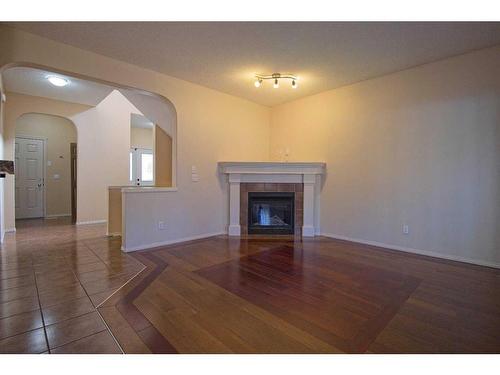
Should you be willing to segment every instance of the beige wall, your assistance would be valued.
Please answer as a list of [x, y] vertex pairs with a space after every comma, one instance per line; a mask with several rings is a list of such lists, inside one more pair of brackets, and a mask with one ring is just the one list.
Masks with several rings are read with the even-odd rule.
[[138, 148], [153, 149], [153, 129], [131, 127], [130, 140], [130, 148]]
[[172, 185], [172, 138], [157, 125], [155, 125], [154, 138], [154, 155], [155, 161], [154, 165], [155, 173], [155, 185], [162, 187], [171, 187]]
[[122, 197], [121, 188], [117, 187], [118, 188], [110, 188], [108, 192], [108, 212], [107, 235], [121, 235], [122, 229]]
[[[46, 178], [45, 182], [46, 216], [54, 216], [71, 215], [71, 170], [70, 143], [77, 143], [77, 138], [76, 129], [73, 123], [69, 120], [62, 117], [43, 114], [31, 113], [23, 115], [16, 120], [16, 136], [32, 136], [46, 139]], [[54, 175], [59, 175], [56, 179]]]
[[172, 141], [171, 146], [170, 160], [171, 164], [169, 168], [171, 175], [171, 185], [176, 186], [177, 184], [177, 113], [176, 109], [168, 99], [156, 96], [146, 95], [136, 90], [128, 90], [120, 89], [120, 92], [132, 103], [151, 121], [159, 128], [163, 130], [168, 135]]
[[120, 186], [129, 184], [130, 121], [131, 113], [142, 114], [116, 89], [95, 107], [70, 117], [78, 129], [78, 166], [77, 219], [77, 223], [84, 223], [108, 220], [108, 186]]
[[[27, 113], [36, 113], [53, 115], [68, 118], [76, 114], [87, 110], [93, 107], [89, 106], [37, 97], [12, 93], [7, 93], [7, 101], [3, 107], [5, 114], [2, 126], [3, 130], [2, 135], [4, 141], [3, 146], [4, 150], [3, 155], [4, 159], [9, 160], [13, 160], [14, 156], [14, 142], [16, 130], [16, 122], [19, 117]], [[13, 230], [15, 227], [14, 185], [14, 175], [7, 175], [3, 182], [4, 188], [2, 211], [4, 216], [4, 221], [6, 230]]]
[[[500, 46], [464, 55], [312, 96], [273, 108], [271, 131], [270, 154], [274, 160], [282, 160], [285, 149], [289, 148], [290, 160], [326, 161], [328, 173], [321, 195], [321, 231], [327, 234], [435, 253], [442, 256], [472, 260], [500, 265]], [[402, 234], [402, 224], [409, 224], [409, 235]]]
[[[45, 65], [159, 93], [172, 101], [177, 111], [177, 191], [142, 194], [128, 193], [136, 216], [134, 244], [166, 242], [224, 231], [227, 220], [227, 183], [217, 174], [216, 163], [222, 160], [251, 160], [280, 159], [285, 149], [289, 148], [290, 160], [322, 160], [328, 162], [328, 174], [323, 187], [321, 207], [321, 231], [328, 234], [403, 248], [420, 250], [445, 256], [500, 264], [499, 194], [500, 188], [499, 164], [500, 136], [499, 125], [500, 55], [498, 47], [449, 59], [298, 100], [272, 109], [145, 69], [12, 29], [0, 25], [0, 64], [24, 61]], [[197, 166], [200, 182], [191, 181], [191, 166]], [[400, 233], [403, 222], [410, 226], [409, 236]], [[166, 229], [159, 232], [157, 223], [160, 219], [167, 223]]]
[[[19, 94], [8, 93], [8, 99], [5, 107], [6, 117], [4, 130], [5, 142], [5, 150], [4, 157], [9, 160], [13, 160], [14, 154], [14, 143], [16, 124], [17, 119], [25, 113], [38, 112], [66, 117], [73, 122], [76, 128], [78, 136], [77, 163], [77, 223], [83, 223], [107, 220], [107, 186], [124, 185], [129, 184], [128, 175], [129, 161], [128, 156], [130, 148], [130, 113], [142, 114], [118, 91], [114, 91], [95, 107], [91, 107], [78, 104]], [[14, 189], [14, 176], [7, 176], [5, 184], [5, 199], [4, 204], [6, 229], [15, 228]]]
[[[149, 214], [136, 230], [153, 241], [166, 239], [192, 237], [207, 233], [224, 232], [228, 215], [226, 182], [217, 174], [217, 162], [221, 160], [264, 160], [268, 158], [270, 109], [260, 105], [139, 67], [6, 27], [0, 25], [0, 66], [14, 62], [30, 62], [89, 76], [158, 93], [169, 99], [175, 107], [177, 114], [177, 129], [165, 130], [175, 141], [173, 147], [177, 162], [174, 166], [174, 184], [179, 188], [156, 204], [157, 214]], [[157, 221], [167, 216], [176, 218], [165, 230], [159, 231]], [[191, 166], [196, 166], [200, 177], [198, 182], [191, 181]], [[158, 125], [162, 123], [138, 104], [137, 108]], [[81, 144], [80, 132], [77, 138]], [[147, 209], [145, 204], [142, 209]]]

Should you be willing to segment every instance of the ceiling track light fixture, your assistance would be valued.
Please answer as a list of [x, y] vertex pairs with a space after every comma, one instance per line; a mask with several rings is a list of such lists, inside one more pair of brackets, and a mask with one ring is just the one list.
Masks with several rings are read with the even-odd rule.
[[255, 84], [254, 82], [255, 87], [259, 88], [262, 84], [264, 80], [273, 80], [273, 87], [275, 88], [279, 88], [280, 80], [284, 79], [289, 80], [291, 80], [291, 87], [295, 89], [298, 87], [298, 77], [291, 74], [272, 73], [274, 74], [268, 75], [256, 74], [255, 77]]

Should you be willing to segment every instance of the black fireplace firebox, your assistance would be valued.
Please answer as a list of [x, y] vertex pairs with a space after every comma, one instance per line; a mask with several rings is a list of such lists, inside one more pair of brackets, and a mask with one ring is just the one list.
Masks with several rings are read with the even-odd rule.
[[248, 234], [294, 234], [294, 210], [295, 192], [248, 192]]

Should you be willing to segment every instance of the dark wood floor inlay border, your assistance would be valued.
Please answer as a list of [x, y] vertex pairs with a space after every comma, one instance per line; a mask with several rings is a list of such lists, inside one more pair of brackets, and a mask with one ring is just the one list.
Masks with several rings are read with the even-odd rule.
[[145, 253], [132, 254], [133, 257], [140, 261], [140, 257], [143, 257], [155, 264], [155, 268], [116, 304], [117, 309], [135, 331], [152, 353], [161, 354], [174, 354], [178, 352], [151, 323], [133, 303], [135, 299], [141, 295], [144, 291], [165, 269], [169, 265], [163, 260], [151, 252]]

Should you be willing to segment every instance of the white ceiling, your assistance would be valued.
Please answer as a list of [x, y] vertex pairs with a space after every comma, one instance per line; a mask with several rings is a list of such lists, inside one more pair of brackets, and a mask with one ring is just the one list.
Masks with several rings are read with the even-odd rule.
[[[7, 69], [2, 75], [5, 85], [6, 91], [19, 93], [28, 95], [44, 97], [63, 101], [95, 106], [105, 98], [113, 89], [112, 87], [88, 81], [36, 69], [19, 67]], [[53, 75], [68, 79], [70, 83], [66, 86], [62, 87], [58, 87], [51, 84], [46, 78]]]
[[149, 119], [144, 116], [138, 114], [132, 113], [131, 116], [131, 127], [135, 128], [152, 129], [154, 125]]
[[[8, 92], [14, 92], [28, 95], [44, 97], [52, 99], [92, 106], [96, 106], [116, 88], [97, 83], [72, 77], [32, 68], [17, 67], [8, 69], [3, 74], [4, 83]], [[139, 114], [131, 114], [131, 126], [137, 128], [152, 129], [155, 124], [147, 118]], [[57, 76], [68, 80], [69, 84], [63, 87], [58, 87], [51, 84], [47, 78], [51, 76]], [[149, 96], [145, 100], [152, 100]]]
[[[53, 23], [34, 22], [30, 23], [11, 23], [10, 25], [42, 36], [160, 72], [266, 105], [271, 106], [312, 94], [478, 49], [500, 44], [500, 23], [446, 23], [424, 22], [411, 23], [311, 22], [198, 22], [126, 22], [122, 23], [100, 22]], [[300, 76], [300, 87], [295, 91], [288, 84], [274, 90], [269, 84], [258, 89], [253, 86], [254, 73], [270, 74], [274, 72], [291, 73]]]

